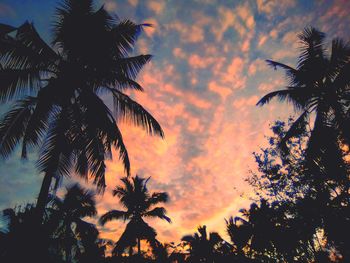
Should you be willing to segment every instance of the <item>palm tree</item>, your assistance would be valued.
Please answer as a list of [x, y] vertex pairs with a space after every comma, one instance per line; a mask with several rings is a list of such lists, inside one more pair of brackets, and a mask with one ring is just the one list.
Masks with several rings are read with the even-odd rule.
[[224, 241], [217, 232], [209, 232], [209, 238], [206, 230], [206, 226], [198, 226], [198, 232], [193, 235], [187, 235], [181, 238], [190, 248], [189, 250], [190, 256], [189, 258], [190, 262], [207, 262], [209, 263], [216, 262], [216, 258], [218, 255], [218, 249], [223, 245]]
[[225, 218], [226, 224], [226, 230], [231, 240], [231, 241], [235, 248], [235, 250], [238, 256], [243, 259], [245, 257], [244, 252], [244, 247], [248, 247], [251, 236], [252, 236], [251, 229], [249, 222], [242, 218], [238, 217], [232, 218], [234, 217], [230, 217], [227, 221]]
[[[0, 24], [0, 102], [9, 102], [18, 99], [0, 121], [0, 156], [6, 158], [13, 152], [21, 140], [22, 146], [22, 159], [27, 157], [28, 147], [40, 147], [38, 163], [39, 171], [45, 174], [37, 203], [38, 214], [42, 217], [47, 200], [52, 178], [58, 178], [62, 175], [69, 175], [74, 166], [74, 172], [86, 178], [92, 177], [99, 190], [105, 189], [105, 160], [112, 157], [112, 148], [119, 150], [119, 157], [123, 163], [127, 174], [129, 174], [130, 166], [128, 155], [117, 121], [124, 120], [144, 128], [148, 133], [163, 136], [163, 132], [157, 121], [139, 104], [123, 92], [128, 89], [139, 91], [144, 90], [135, 80], [138, 74], [145, 64], [150, 61], [151, 55], [130, 56], [138, 36], [146, 24], [136, 24], [129, 20], [120, 21], [116, 16], [108, 13], [103, 6], [97, 10], [93, 9], [93, 0], [63, 0], [56, 10], [55, 22], [52, 29], [53, 35], [51, 45], [47, 44], [39, 35], [32, 23], [26, 22], [18, 27]], [[109, 96], [113, 97], [114, 114], [106, 105], [102, 96]]]
[[50, 214], [50, 219], [49, 223], [52, 228], [52, 238], [57, 246], [57, 250], [63, 252], [66, 262], [71, 262], [73, 258], [73, 251], [75, 251], [76, 256], [78, 256], [86, 251], [97, 247], [98, 235], [98, 231], [94, 225], [83, 220], [83, 218], [95, 216], [97, 213], [95, 205], [94, 194], [90, 191], [85, 190], [76, 184], [67, 188], [67, 191], [62, 199], [57, 197], [52, 200], [48, 209]]
[[[267, 60], [267, 63], [275, 69], [281, 68], [285, 71], [289, 81], [289, 85], [284, 89], [271, 92], [264, 96], [256, 105], [263, 105], [269, 103], [272, 98], [276, 97], [281, 101], [292, 102], [296, 111], [301, 113], [299, 117], [293, 123], [281, 142], [281, 146], [282, 150], [287, 151], [286, 143], [291, 138], [300, 135], [305, 129], [311, 114], [315, 113], [315, 121], [308, 147], [308, 159], [315, 159], [316, 155], [323, 151], [327, 151], [328, 155], [322, 159], [326, 162], [325, 169], [330, 164], [334, 169], [338, 165], [344, 167], [339, 160], [341, 159], [341, 154], [339, 150], [339, 139], [346, 143], [350, 142], [349, 106], [350, 62], [350, 45], [339, 39], [332, 40], [331, 55], [327, 54], [324, 41], [325, 34], [311, 27], [306, 29], [298, 36], [301, 43], [301, 52], [298, 58], [298, 63], [296, 68], [271, 60]], [[338, 168], [337, 171], [342, 170]], [[327, 162], [328, 159], [332, 160]]]
[[143, 219], [148, 217], [159, 218], [165, 220], [170, 223], [171, 219], [166, 214], [165, 208], [161, 207], [154, 207], [156, 204], [168, 202], [169, 198], [167, 192], [156, 192], [150, 193], [147, 187], [147, 184], [150, 178], [147, 179], [136, 176], [131, 178], [125, 177], [121, 179], [123, 186], [117, 186], [113, 191], [113, 195], [118, 197], [122, 206], [127, 209], [126, 211], [120, 210], [112, 210], [102, 215], [99, 221], [101, 225], [103, 225], [112, 220], [118, 220], [129, 221], [125, 230], [116, 245], [115, 252], [118, 253], [122, 252], [126, 247], [130, 247], [130, 256], [132, 253], [132, 248], [137, 242], [138, 250], [138, 254], [141, 255], [141, 240], [145, 239], [151, 242], [155, 240], [156, 233], [154, 229], [147, 224]]

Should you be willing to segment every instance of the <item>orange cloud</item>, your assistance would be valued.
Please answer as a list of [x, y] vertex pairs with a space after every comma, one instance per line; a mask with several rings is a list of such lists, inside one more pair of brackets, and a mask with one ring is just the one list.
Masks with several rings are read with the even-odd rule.
[[227, 97], [231, 94], [232, 94], [232, 90], [230, 88], [218, 85], [215, 81], [211, 81], [208, 85], [208, 89], [213, 92], [219, 94], [223, 101], [225, 101]]
[[136, 7], [138, 4], [138, 0], [128, 0], [128, 1], [130, 4], [131, 5], [134, 7]]
[[172, 54], [173, 52], [174, 57], [183, 59], [186, 58], [186, 55], [184, 51], [180, 48], [176, 47], [175, 49], [174, 47]]
[[165, 6], [165, 2], [161, 0], [155, 1], [151, 0], [147, 2], [147, 7], [152, 11], [158, 15], [162, 13], [164, 10]]
[[191, 26], [187, 25], [180, 21], [175, 21], [167, 26], [168, 29], [171, 29], [177, 31], [180, 35], [180, 41], [184, 43], [197, 43], [203, 41], [205, 36], [205, 33], [202, 27], [196, 24], [194, 24]]
[[237, 109], [241, 109], [245, 107], [251, 106], [255, 106], [258, 101], [259, 101], [259, 97], [255, 95], [247, 98], [240, 98], [233, 101], [233, 107]]

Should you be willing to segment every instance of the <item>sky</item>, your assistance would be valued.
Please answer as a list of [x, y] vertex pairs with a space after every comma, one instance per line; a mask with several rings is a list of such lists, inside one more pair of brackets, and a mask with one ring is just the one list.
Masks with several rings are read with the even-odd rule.
[[[162, 241], [179, 241], [183, 235], [192, 234], [199, 225], [207, 225], [209, 231], [217, 231], [226, 238], [224, 218], [238, 215], [238, 210], [251, 202], [252, 190], [245, 180], [256, 167], [252, 153], [265, 146], [270, 124], [277, 119], [285, 120], [294, 111], [290, 106], [274, 101], [263, 108], [255, 106], [260, 97], [271, 91], [282, 88], [287, 84], [282, 71], [275, 71], [267, 66], [264, 60], [271, 59], [295, 66], [298, 50], [297, 34], [307, 26], [312, 26], [326, 33], [329, 41], [336, 36], [349, 40], [350, 0], [304, 0], [252, 0], [248, 1], [230, 0], [120, 0], [96, 1], [96, 8], [104, 3], [106, 9], [123, 19], [127, 18], [139, 23], [147, 22], [153, 24], [153, 28], [146, 28], [136, 44], [135, 54], [153, 54], [153, 58], [136, 80], [145, 88], [145, 93], [130, 93], [132, 97], [144, 106], [158, 120], [165, 132], [165, 139], [149, 136], [143, 130], [124, 123], [120, 125], [131, 161], [132, 174], [150, 178], [149, 190], [169, 192], [170, 202], [165, 205], [172, 220], [172, 224], [158, 220], [147, 220], [158, 232], [158, 238]], [[0, 209], [35, 201], [42, 179], [34, 167], [36, 155], [33, 150], [27, 161], [21, 161], [17, 151], [10, 159], [0, 161]], [[57, 0], [0, 0], [0, 22], [17, 26], [27, 20], [32, 21], [45, 40], [50, 43], [50, 28]], [[107, 163], [107, 188], [103, 196], [97, 196], [99, 214], [119, 207], [118, 200], [111, 195], [111, 191], [124, 175], [121, 163], [115, 158]], [[111, 222], [101, 229], [103, 237], [117, 240], [126, 225], [122, 222]], [[6, 105], [1, 105], [0, 112], [4, 112]]]

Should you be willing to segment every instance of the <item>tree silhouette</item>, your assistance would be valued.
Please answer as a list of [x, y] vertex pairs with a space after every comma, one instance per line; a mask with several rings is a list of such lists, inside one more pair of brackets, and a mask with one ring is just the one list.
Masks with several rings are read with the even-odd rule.
[[217, 232], [209, 232], [209, 238], [206, 230], [206, 226], [198, 226], [198, 232], [193, 235], [187, 235], [181, 238], [189, 247], [189, 251], [190, 255], [188, 259], [190, 263], [191, 262], [207, 262], [209, 263], [216, 262], [218, 255], [218, 250], [224, 242], [224, 241]]
[[35, 209], [35, 205], [31, 204], [20, 206], [13, 208], [9, 208], [2, 211], [2, 221], [4, 226], [0, 233], [0, 262], [23, 262], [29, 259], [38, 262], [56, 262], [57, 258], [54, 253], [50, 253], [49, 249], [51, 242], [51, 231], [47, 223], [48, 219], [48, 215], [45, 214], [44, 220], [44, 224], [36, 225]]
[[145, 239], [151, 242], [155, 240], [156, 235], [156, 231], [145, 222], [143, 218], [151, 217], [158, 218], [171, 222], [170, 218], [166, 216], [166, 210], [162, 207], [153, 207], [160, 203], [166, 203], [168, 200], [168, 194], [165, 192], [156, 192], [150, 193], [147, 187], [147, 183], [149, 179], [142, 178], [136, 175], [137, 176], [131, 178], [125, 177], [121, 179], [122, 185], [116, 187], [113, 191], [113, 195], [118, 197], [122, 206], [127, 209], [126, 211], [120, 210], [112, 210], [101, 216], [99, 222], [103, 225], [112, 220], [118, 220], [129, 221], [124, 232], [116, 244], [114, 251], [115, 254], [120, 254], [126, 247], [130, 248], [129, 256], [132, 254], [132, 247], [137, 244], [138, 248], [138, 254], [141, 255], [141, 240]]
[[78, 257], [86, 251], [96, 249], [98, 238], [98, 231], [94, 225], [83, 220], [84, 217], [94, 217], [97, 213], [95, 205], [94, 194], [90, 191], [85, 190], [77, 184], [67, 187], [67, 191], [62, 199], [57, 197], [52, 200], [48, 209], [51, 214], [50, 217], [49, 223], [52, 227], [53, 232], [52, 234], [52, 238], [59, 252], [62, 251], [66, 262], [71, 262], [74, 257]]
[[[75, 172], [85, 178], [91, 177], [100, 190], [105, 188], [105, 160], [112, 157], [112, 148], [116, 148], [128, 175], [130, 168], [128, 154], [120, 131], [117, 124], [117, 120], [125, 120], [142, 127], [150, 134], [163, 136], [163, 132], [157, 121], [139, 104], [123, 93], [127, 89], [143, 91], [143, 89], [135, 80], [140, 70], [151, 59], [150, 55], [129, 56], [143, 27], [150, 24], [136, 24], [128, 20], [120, 21], [113, 15], [108, 13], [103, 6], [99, 10], [94, 10], [92, 0], [63, 0], [56, 10], [55, 21], [52, 28], [53, 36], [51, 45], [47, 44], [39, 35], [32, 23], [26, 22], [18, 27], [0, 24], [0, 81], [2, 85], [0, 93], [0, 102], [7, 102], [18, 99], [13, 106], [0, 121], [0, 156], [7, 158], [21, 141], [22, 147], [22, 158], [27, 158], [28, 147], [39, 146], [40, 152], [37, 164], [40, 172], [45, 173], [37, 204], [38, 214], [42, 216], [47, 200], [52, 178], [58, 179], [62, 175], [69, 175], [73, 166]], [[114, 115], [102, 99], [106, 95], [113, 97]]]
[[248, 222], [242, 218], [238, 217], [232, 218], [234, 217], [230, 217], [226, 222], [226, 230], [231, 240], [231, 241], [235, 248], [235, 250], [240, 259], [244, 258], [245, 251], [244, 253], [244, 248], [246, 248], [249, 246], [248, 242], [249, 242], [252, 234], [251, 229]]
[[342, 151], [339, 147], [339, 142], [349, 143], [350, 141], [348, 110], [349, 106], [349, 101], [348, 97], [350, 80], [349, 76], [350, 68], [350, 45], [339, 38], [332, 41], [331, 54], [327, 55], [326, 48], [324, 41], [325, 34], [311, 27], [306, 29], [298, 36], [301, 43], [301, 52], [298, 58], [298, 63], [296, 68], [275, 61], [267, 60], [268, 64], [274, 68], [281, 68], [285, 71], [289, 81], [289, 85], [285, 89], [271, 92], [263, 97], [256, 105], [262, 105], [269, 103], [272, 98], [276, 97], [281, 101], [291, 102], [294, 106], [295, 110], [301, 113], [294, 122], [281, 140], [280, 145], [282, 150], [287, 151], [286, 143], [290, 138], [295, 137], [303, 132], [309, 120], [310, 114], [315, 113], [315, 121], [308, 145], [306, 159], [310, 162], [308, 168], [316, 173], [326, 174], [330, 175], [339, 180], [347, 180], [346, 169], [344, 166], [342, 158]]

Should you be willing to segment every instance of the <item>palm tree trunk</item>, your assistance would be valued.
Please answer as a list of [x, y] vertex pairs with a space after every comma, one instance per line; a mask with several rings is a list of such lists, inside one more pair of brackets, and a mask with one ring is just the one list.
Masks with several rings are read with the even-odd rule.
[[138, 254], [140, 257], [141, 253], [141, 242], [140, 238], [137, 239], [138, 250]]
[[42, 222], [42, 221], [44, 214], [46, 203], [47, 205], [49, 191], [51, 184], [52, 179], [52, 175], [48, 173], [46, 173], [43, 180], [39, 194], [36, 207], [36, 214], [38, 218], [38, 221]]

